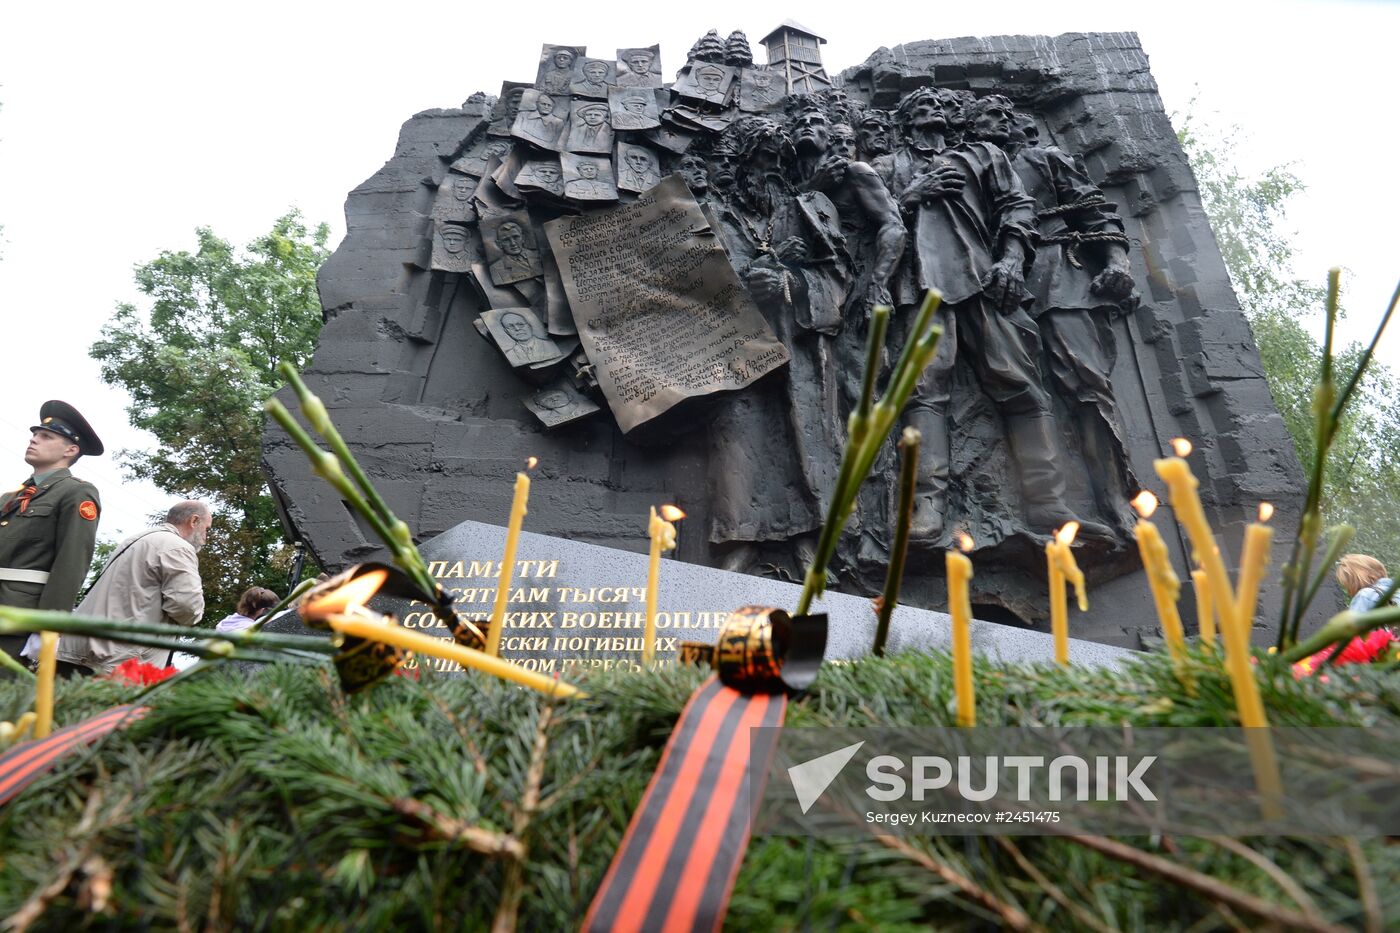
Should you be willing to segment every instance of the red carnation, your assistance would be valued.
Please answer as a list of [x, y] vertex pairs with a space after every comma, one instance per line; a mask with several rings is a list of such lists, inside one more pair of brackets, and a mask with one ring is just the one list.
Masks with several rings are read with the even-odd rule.
[[173, 666], [161, 668], [133, 657], [119, 664], [108, 676], [109, 679], [142, 686], [158, 683], [177, 673], [178, 669]]
[[[1362, 663], [1371, 663], [1380, 658], [1391, 644], [1400, 641], [1392, 632], [1384, 628], [1379, 628], [1364, 636], [1357, 636], [1342, 650], [1340, 655], [1333, 663], [1338, 665]], [[1337, 646], [1332, 645], [1297, 663], [1292, 667], [1296, 677], [1308, 676], [1321, 665]]]

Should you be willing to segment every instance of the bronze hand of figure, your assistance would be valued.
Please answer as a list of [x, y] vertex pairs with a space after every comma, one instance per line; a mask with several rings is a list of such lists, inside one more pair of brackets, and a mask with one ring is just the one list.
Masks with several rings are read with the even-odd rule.
[[800, 264], [807, 261], [809, 253], [806, 242], [798, 237], [789, 237], [778, 244], [774, 250], [774, 254], [784, 263]]
[[1115, 301], [1121, 301], [1128, 298], [1133, 294], [1135, 287], [1133, 280], [1127, 268], [1110, 265], [1097, 275], [1091, 283], [1090, 288], [1093, 294]]
[[966, 180], [961, 170], [952, 164], [940, 163], [930, 169], [915, 176], [906, 197], [916, 192], [920, 201], [925, 202], [935, 200], [959, 193], [965, 186]]
[[785, 270], [768, 260], [760, 259], [751, 264], [746, 273], [746, 282], [754, 297], [762, 301], [775, 301], [786, 298], [785, 284], [788, 274]]
[[1006, 256], [994, 263], [982, 284], [982, 293], [1002, 314], [1010, 314], [1019, 306], [1025, 295], [1024, 275], [1022, 269], [1022, 259], [1018, 256]]
[[805, 187], [812, 191], [824, 191], [839, 185], [845, 180], [846, 172], [849, 161], [837, 154], [831, 153], [824, 157], [814, 170]]

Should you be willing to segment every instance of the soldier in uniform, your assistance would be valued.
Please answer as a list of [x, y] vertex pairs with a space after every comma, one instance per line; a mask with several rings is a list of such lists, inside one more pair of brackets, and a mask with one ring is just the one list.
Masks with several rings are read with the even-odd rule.
[[[17, 607], [70, 611], [93, 560], [100, 508], [96, 487], [70, 474], [69, 467], [82, 455], [102, 455], [105, 447], [81, 414], [66, 402], [51, 400], [43, 404], [24, 457], [32, 472], [18, 488], [0, 495], [0, 604]], [[27, 635], [0, 635], [0, 649], [18, 659]]]

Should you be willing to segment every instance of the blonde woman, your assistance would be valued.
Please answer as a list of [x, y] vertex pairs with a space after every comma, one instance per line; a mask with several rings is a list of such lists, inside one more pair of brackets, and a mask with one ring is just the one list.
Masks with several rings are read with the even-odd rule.
[[[1364, 554], [1352, 553], [1343, 556], [1337, 564], [1336, 579], [1346, 592], [1350, 601], [1349, 609], [1356, 612], [1364, 612], [1374, 608], [1381, 597], [1392, 583], [1384, 565], [1377, 559]], [[1392, 599], [1392, 603], [1397, 603], [1397, 599]]]

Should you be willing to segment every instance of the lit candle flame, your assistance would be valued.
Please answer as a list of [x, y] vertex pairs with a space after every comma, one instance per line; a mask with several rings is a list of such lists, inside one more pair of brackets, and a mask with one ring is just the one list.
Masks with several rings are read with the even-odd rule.
[[958, 536], [958, 546], [962, 552], [969, 553], [975, 548], [975, 541], [970, 535], [965, 532], [961, 532]]
[[526, 469], [531, 470], [535, 468], [539, 462], [538, 458], [534, 456], [530, 456], [526, 462]]
[[1271, 503], [1263, 502], [1259, 504], [1258, 514], [1259, 522], [1268, 522], [1272, 517], [1275, 510]]
[[1135, 497], [1131, 500], [1131, 504], [1142, 518], [1149, 518], [1156, 510], [1160, 503], [1158, 497], [1149, 490], [1144, 489]]
[[1177, 456], [1183, 458], [1189, 456], [1193, 449], [1192, 443], [1187, 438], [1176, 438], [1171, 441], [1172, 448]]
[[675, 506], [670, 504], [666, 504], [659, 507], [659, 514], [664, 520], [672, 522], [680, 520], [686, 517], [686, 512]]
[[1055, 533], [1056, 540], [1065, 545], [1072, 544], [1080, 527], [1079, 521], [1069, 521]]
[[382, 569], [368, 572], [350, 581], [310, 603], [302, 609], [302, 615], [310, 619], [336, 613], [343, 613], [352, 608], [362, 606], [368, 602], [388, 579], [388, 572]]

